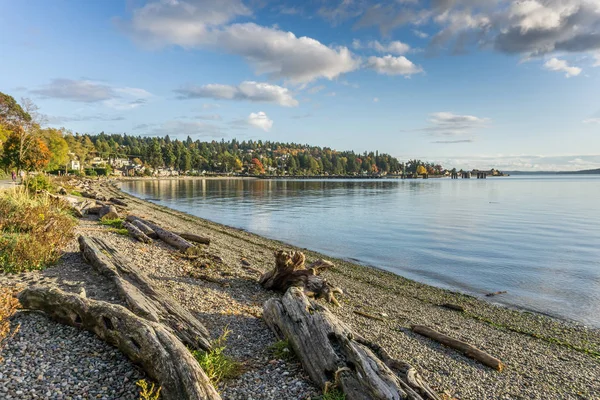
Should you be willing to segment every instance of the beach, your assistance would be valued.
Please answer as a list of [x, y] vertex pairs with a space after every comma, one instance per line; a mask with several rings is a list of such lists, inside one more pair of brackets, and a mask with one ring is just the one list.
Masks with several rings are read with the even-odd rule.
[[[262, 320], [262, 305], [267, 299], [280, 294], [262, 289], [257, 282], [260, 273], [272, 268], [274, 260], [273, 252], [280, 249], [303, 250], [309, 262], [325, 257], [337, 266], [324, 274], [329, 281], [344, 290], [344, 295], [338, 297], [341, 307], [327, 305], [330, 310], [360, 335], [382, 346], [394, 357], [411, 363], [438, 393], [457, 399], [592, 399], [600, 397], [600, 331], [538, 314], [502, 307], [465, 295], [411, 281], [389, 272], [336, 259], [243, 231], [208, 221], [127, 195], [111, 182], [97, 182], [97, 191], [107, 197], [121, 197], [128, 205], [128, 213], [152, 220], [176, 232], [185, 231], [208, 236], [211, 240], [204, 257], [198, 260], [187, 260], [178, 256], [163, 243], [141, 244], [126, 236], [118, 235], [90, 220], [81, 220], [77, 234], [91, 235], [105, 239], [149, 275], [153, 283], [197, 315], [216, 339], [226, 328], [231, 330], [226, 352], [244, 363], [244, 374], [220, 387], [224, 399], [305, 399], [319, 393], [302, 371], [298, 362], [274, 359], [269, 348], [276, 340]], [[37, 282], [52, 283], [68, 291], [76, 292], [84, 287], [89, 297], [120, 303], [115, 290], [83, 261], [74, 240], [60, 264], [44, 271], [1, 276], [0, 284], [22, 286]], [[503, 372], [495, 371], [455, 351], [411, 331], [412, 324], [422, 324], [469, 343], [502, 360], [507, 365]], [[5, 364], [0, 364], [0, 391], [11, 374]], [[30, 388], [28, 378], [11, 387], [11, 391], [26, 391]], [[444, 303], [463, 306], [464, 312], [441, 307]], [[377, 316], [371, 319], [356, 312]], [[14, 351], [10, 342], [6, 352]], [[115, 361], [122, 365], [128, 361]], [[128, 364], [131, 371], [138, 371]]]

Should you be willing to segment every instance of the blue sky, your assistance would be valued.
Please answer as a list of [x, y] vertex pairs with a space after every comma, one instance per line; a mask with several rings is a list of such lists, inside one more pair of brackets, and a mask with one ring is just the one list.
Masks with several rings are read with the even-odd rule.
[[290, 141], [359, 151], [379, 149], [403, 159], [416, 157], [441, 162], [448, 166], [532, 170], [600, 168], [600, 0], [439, 0], [345, 1], [193, 0], [112, 0], [100, 1], [38, 0], [16, 1], [0, 0], [0, 21], [4, 32], [0, 39], [0, 90], [17, 98], [31, 97], [46, 117], [46, 124], [84, 133], [101, 132], [156, 135], [207, 140], [226, 138]]

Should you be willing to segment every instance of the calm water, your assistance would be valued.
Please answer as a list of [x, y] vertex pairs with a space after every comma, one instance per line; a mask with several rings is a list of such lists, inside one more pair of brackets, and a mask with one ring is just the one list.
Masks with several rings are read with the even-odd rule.
[[389, 270], [414, 280], [483, 297], [485, 293], [506, 289], [507, 293], [492, 300], [600, 327], [600, 176], [575, 177], [571, 176], [520, 177], [461, 180], [440, 179], [420, 180], [326, 180], [322, 181], [248, 180], [193, 180], [135, 181], [122, 183], [125, 191], [143, 198], [158, 198], [161, 204], [207, 219], [338, 257], [350, 259]]

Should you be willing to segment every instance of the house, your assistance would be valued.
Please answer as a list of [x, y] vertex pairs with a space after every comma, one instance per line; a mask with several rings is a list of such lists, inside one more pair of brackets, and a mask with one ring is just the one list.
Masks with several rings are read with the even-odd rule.
[[71, 159], [69, 162], [68, 167], [67, 169], [72, 170], [79, 170], [81, 169], [81, 165], [79, 160], [75, 159]]

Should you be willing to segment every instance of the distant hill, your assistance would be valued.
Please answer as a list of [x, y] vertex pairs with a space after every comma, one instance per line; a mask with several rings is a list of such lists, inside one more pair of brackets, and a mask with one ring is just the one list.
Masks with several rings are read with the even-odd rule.
[[504, 171], [504, 173], [511, 175], [555, 175], [576, 174], [589, 174], [587, 175], [596, 174], [600, 174], [600, 168], [596, 169], [585, 170], [575, 171]]

